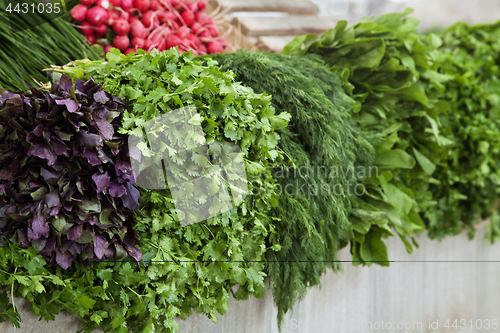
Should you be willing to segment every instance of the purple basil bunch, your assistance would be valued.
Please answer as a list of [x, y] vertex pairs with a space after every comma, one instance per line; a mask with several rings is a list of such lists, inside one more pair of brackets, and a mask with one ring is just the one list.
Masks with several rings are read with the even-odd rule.
[[139, 234], [134, 228], [134, 210], [139, 207], [139, 191], [134, 187], [135, 177], [131, 166], [125, 137], [114, 132], [120, 125], [124, 102], [106, 92], [91, 79], [87, 83], [77, 79], [74, 85], [69, 76], [63, 75], [58, 84], [53, 84], [50, 92], [31, 88], [30, 92], [11, 96], [0, 105], [0, 236], [0, 241], [5, 236], [25, 247], [33, 247], [49, 260], [49, 265], [55, 262], [66, 270], [75, 259], [81, 262], [121, 259], [131, 256], [140, 262], [142, 255], [139, 249]]

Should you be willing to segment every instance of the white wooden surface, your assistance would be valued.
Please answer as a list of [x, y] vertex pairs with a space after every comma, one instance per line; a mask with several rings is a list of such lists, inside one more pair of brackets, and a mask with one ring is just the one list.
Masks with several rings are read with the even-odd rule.
[[[446, 319], [464, 319], [468, 321], [500, 319], [500, 244], [492, 246], [484, 244], [483, 233], [479, 232], [475, 240], [469, 241], [465, 235], [449, 238], [442, 242], [430, 241], [423, 234], [418, 239], [421, 246], [411, 255], [407, 254], [399, 239], [394, 238], [388, 241], [391, 260], [397, 260], [388, 268], [376, 267], [354, 267], [348, 263], [344, 264], [344, 273], [336, 275], [330, 272], [322, 277], [322, 288], [313, 288], [286, 318], [283, 333], [327, 333], [338, 332], [361, 333], [384, 332], [458, 332], [462, 333], [489, 332], [500, 332], [500, 328], [496, 330], [463, 329], [443, 329]], [[193, 315], [185, 321], [178, 320], [181, 333], [278, 333], [276, 322], [276, 311], [270, 294], [263, 298], [237, 302], [231, 299], [228, 312], [215, 325], [203, 315]], [[0, 333], [71, 333], [80, 328], [76, 320], [61, 314], [54, 323], [39, 322], [37, 318], [27, 314], [25, 307], [22, 311], [23, 320], [22, 329], [15, 329], [6, 323], [0, 324]], [[423, 329], [396, 329], [398, 323], [411, 324], [421, 322]], [[429, 321], [434, 322], [439, 319], [440, 330], [428, 329]], [[389, 322], [393, 325], [393, 329], [375, 329], [377, 322], [380, 326], [383, 320], [385, 328]], [[348, 251], [341, 252], [341, 260], [351, 260]], [[350, 329], [345, 325], [353, 320], [357, 325]], [[373, 328], [365, 327], [372, 323]]]

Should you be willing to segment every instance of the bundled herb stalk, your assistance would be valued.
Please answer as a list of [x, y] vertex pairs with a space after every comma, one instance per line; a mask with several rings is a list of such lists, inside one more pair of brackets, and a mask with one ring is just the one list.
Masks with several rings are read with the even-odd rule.
[[[43, 82], [48, 81], [48, 74], [41, 71], [51, 65], [64, 65], [76, 59], [88, 58], [93, 59], [98, 59], [96, 52], [86, 44], [84, 36], [66, 22], [62, 16], [52, 20], [52, 15], [45, 13], [38, 13], [30, 15], [13, 12], [10, 16], [2, 2], [0, 6], [0, 90], [8, 90], [16, 92], [28, 89], [28, 85], [36, 86], [36, 81]], [[44, 3], [37, 0], [22, 1], [31, 8], [32, 5], [37, 6]], [[36, 19], [39, 25], [34, 26], [32, 19]]]
[[[419, 22], [413, 18], [405, 18], [412, 10], [399, 14], [388, 14], [376, 19], [364, 19], [350, 27], [345, 21], [340, 21], [335, 28], [322, 35], [311, 34], [297, 37], [282, 51], [287, 54], [317, 54], [330, 66], [333, 73], [341, 73], [345, 89], [358, 103], [353, 115], [363, 130], [378, 135], [379, 140], [375, 140], [376, 155], [375, 164], [379, 169], [379, 174], [365, 179], [367, 194], [356, 199], [350, 217], [354, 230], [351, 251], [355, 261], [363, 261], [369, 264], [374, 261], [382, 265], [388, 265], [387, 250], [381, 239], [393, 235], [393, 228], [404, 242], [408, 252], [412, 253], [412, 245], [406, 237], [411, 238], [416, 246], [412, 234], [424, 231], [425, 226], [419, 214], [436, 204], [429, 186], [440, 182], [434, 176], [436, 166], [446, 152], [446, 147], [454, 143], [440, 134], [439, 115], [448, 110], [449, 105], [438, 97], [444, 90], [443, 83], [453, 78], [435, 71], [439, 65], [435, 60], [441, 40], [435, 35], [421, 36], [414, 32]], [[429, 84], [435, 87], [433, 93], [428, 93], [425, 89]]]
[[352, 198], [355, 194], [355, 188], [371, 161], [372, 147], [350, 117], [354, 101], [345, 94], [340, 78], [329, 72], [327, 68], [306, 57], [239, 51], [233, 54], [219, 54], [211, 56], [220, 64], [222, 70], [230, 70], [236, 74], [236, 79], [256, 91], [271, 94], [274, 107], [280, 112], [292, 114], [290, 125], [280, 131], [281, 138], [279, 146], [286, 155], [286, 162], [274, 170], [274, 176], [278, 181], [280, 198], [279, 203], [271, 212], [278, 219], [279, 241], [282, 247], [280, 252], [270, 251], [266, 258], [273, 261], [267, 268], [273, 294], [278, 310], [278, 317], [280, 325], [284, 314], [306, 293], [308, 286], [319, 285], [321, 275], [328, 267], [336, 271], [341, 268], [335, 253], [347, 245], [351, 237], [351, 225], [348, 219]]

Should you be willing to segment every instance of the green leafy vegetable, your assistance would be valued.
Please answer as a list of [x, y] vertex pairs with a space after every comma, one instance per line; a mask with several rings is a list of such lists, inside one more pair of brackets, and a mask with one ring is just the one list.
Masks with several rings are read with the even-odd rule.
[[[340, 21], [335, 28], [322, 35], [311, 34], [297, 37], [283, 49], [285, 54], [318, 54], [334, 73], [340, 73], [344, 81], [344, 88], [358, 102], [353, 115], [362, 129], [378, 137], [373, 142], [376, 149], [375, 165], [379, 167], [379, 173], [365, 179], [366, 195], [354, 198], [354, 209], [350, 218], [353, 224], [353, 239], [350, 246], [354, 261], [369, 264], [374, 260], [383, 265], [388, 265], [387, 251], [380, 239], [393, 235], [393, 229], [401, 236], [409, 253], [413, 248], [406, 238], [424, 230], [424, 224], [419, 214], [436, 203], [428, 186], [438, 181], [433, 177], [436, 167], [451, 141], [440, 135], [439, 115], [448, 109], [448, 103], [438, 99], [444, 88], [443, 83], [454, 77], [438, 73], [436, 59], [441, 41], [436, 35], [422, 36], [415, 33], [418, 22], [415, 18], [405, 18], [412, 10], [399, 14], [388, 14], [376, 19], [367, 18], [349, 27], [345, 21]], [[435, 86], [435, 93], [427, 93], [426, 85]]]
[[274, 260], [267, 267], [275, 302], [278, 307], [278, 319], [281, 325], [284, 314], [306, 293], [308, 286], [318, 285], [320, 276], [328, 267], [337, 271], [341, 268], [335, 253], [347, 245], [351, 235], [351, 227], [348, 217], [355, 186], [359, 180], [360, 170], [365, 172], [372, 159], [372, 147], [350, 118], [354, 101], [343, 92], [341, 79], [329, 72], [327, 68], [305, 57], [239, 51], [234, 54], [219, 54], [211, 56], [220, 63], [222, 71], [229, 69], [235, 73], [237, 80], [257, 91], [271, 94], [273, 106], [283, 114], [288, 113], [292, 115], [290, 125], [280, 131], [281, 139], [279, 145], [287, 157], [283, 165], [275, 169], [274, 176], [278, 181], [280, 192], [279, 205], [270, 212], [280, 220], [276, 222], [279, 233], [279, 241], [282, 246], [279, 252], [269, 252], [268, 259]]

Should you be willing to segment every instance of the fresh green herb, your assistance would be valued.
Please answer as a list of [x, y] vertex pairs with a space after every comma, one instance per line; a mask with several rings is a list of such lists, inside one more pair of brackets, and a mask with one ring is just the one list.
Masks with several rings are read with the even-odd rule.
[[[332, 72], [340, 73], [344, 81], [344, 87], [358, 103], [353, 115], [362, 129], [378, 136], [379, 140], [373, 140], [376, 151], [375, 165], [379, 167], [379, 174], [365, 179], [366, 195], [355, 199], [350, 217], [354, 229], [351, 250], [355, 262], [361, 261], [369, 265], [374, 261], [382, 265], [388, 265], [387, 250], [381, 239], [393, 235], [393, 229], [398, 233], [410, 254], [414, 248], [407, 238], [416, 233], [423, 231], [425, 226], [419, 214], [425, 211], [436, 203], [429, 189], [430, 184], [439, 182], [433, 176], [436, 166], [450, 141], [440, 134], [439, 115], [448, 109], [448, 104], [437, 97], [444, 89], [443, 83], [453, 78], [435, 71], [438, 65], [435, 60], [441, 41], [435, 34], [424, 37], [414, 33], [419, 21], [413, 18], [405, 18], [412, 10], [399, 14], [388, 14], [376, 19], [364, 19], [349, 27], [345, 21], [340, 21], [335, 28], [322, 35], [311, 34], [297, 37], [283, 50], [284, 54], [316, 54], [331, 67]], [[425, 89], [426, 85], [435, 85], [436, 94], [428, 94]]]
[[[30, 15], [10, 15], [5, 10], [4, 4], [0, 1], [0, 90], [9, 90], [15, 92], [27, 90], [29, 85], [36, 86], [36, 82], [47, 82], [49, 72], [42, 72], [43, 69], [48, 68], [52, 65], [64, 65], [76, 59], [81, 59], [85, 58], [98, 59], [98, 54], [86, 44], [84, 36], [66, 22], [63, 16], [52, 20], [49, 14], [37, 14], [36, 18], [45, 23], [32, 27], [33, 22], [25, 21], [36, 16]], [[38, 0], [27, 0], [22, 3], [38, 5]]]
[[320, 275], [329, 267], [337, 272], [341, 267], [335, 253], [347, 245], [351, 237], [351, 226], [348, 217], [355, 186], [371, 161], [373, 149], [356, 125], [350, 118], [354, 101], [344, 93], [340, 77], [332, 74], [327, 68], [306, 57], [239, 51], [233, 54], [219, 54], [211, 56], [220, 63], [222, 70], [230, 70], [236, 74], [236, 79], [258, 92], [265, 92], [273, 95], [272, 103], [277, 111], [292, 114], [290, 125], [280, 131], [281, 139], [279, 145], [287, 157], [284, 164], [275, 169], [274, 177], [278, 180], [280, 197], [279, 205], [270, 212], [279, 219], [276, 223], [279, 230], [279, 241], [282, 247], [280, 252], [269, 252], [266, 258], [274, 260], [267, 268], [275, 302], [278, 307], [278, 320], [281, 325], [285, 313], [306, 293], [308, 287], [320, 284]]

